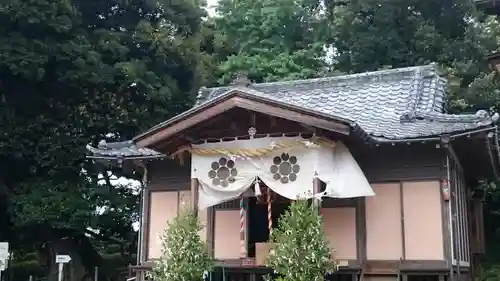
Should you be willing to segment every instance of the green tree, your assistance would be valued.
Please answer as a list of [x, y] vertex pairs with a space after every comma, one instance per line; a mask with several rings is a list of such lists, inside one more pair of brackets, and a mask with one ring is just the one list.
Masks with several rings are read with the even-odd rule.
[[212, 268], [213, 262], [208, 252], [208, 249], [204, 241], [200, 238], [199, 232], [204, 228], [200, 224], [199, 220], [190, 212], [184, 210], [181, 214], [168, 223], [163, 239], [162, 257], [154, 264], [152, 275], [154, 280], [163, 281], [202, 281], [204, 277]]
[[300, 0], [296, 1], [288, 0], [222, 0], [217, 8], [218, 17], [215, 18], [215, 26], [219, 35], [218, 46], [223, 48], [224, 53], [229, 51], [229, 56], [223, 59], [220, 67], [221, 75], [218, 83], [227, 84], [237, 72], [246, 72], [251, 80], [257, 82], [308, 78], [320, 76], [327, 71], [327, 65], [325, 59], [326, 51], [325, 47], [330, 33], [330, 27], [326, 15], [322, 11], [322, 4], [316, 0]]
[[323, 219], [316, 207], [309, 204], [307, 200], [298, 200], [292, 203], [290, 207], [280, 219], [278, 229], [272, 232], [270, 241], [274, 244], [266, 261], [266, 265], [270, 267], [277, 273], [279, 280], [284, 281], [319, 281], [324, 280], [326, 274], [333, 273], [336, 269], [336, 265], [333, 259], [332, 253], [325, 236], [323, 225]]
[[454, 1], [414, 0], [407, 1], [395, 0], [368, 0], [366, 1], [347, 1], [340, 3], [333, 1], [329, 8], [329, 14], [333, 27], [332, 45], [335, 50], [334, 55], [335, 69], [344, 73], [353, 73], [426, 64], [435, 62], [441, 65], [450, 82], [451, 93], [448, 106], [451, 112], [466, 111], [474, 111], [479, 108], [486, 109], [500, 105], [496, 92], [499, 86], [493, 77], [493, 72], [487, 65], [486, 56], [497, 48], [500, 31], [499, 24], [496, 18], [483, 16], [476, 10], [471, 1], [464, 0]]
[[[137, 215], [137, 195], [124, 186], [99, 186], [97, 174], [101, 173], [108, 177], [107, 169], [98, 170], [85, 159], [85, 146], [89, 141], [96, 142], [112, 133], [111, 141], [127, 139], [149, 126], [166, 119], [190, 107], [193, 97], [204, 78], [199, 33], [204, 11], [198, 1], [160, 1], [132, 0], [128, 1], [84, 0], [10, 0], [0, 2], [0, 224], [0, 237], [13, 243], [14, 249], [38, 250], [51, 271], [55, 272], [53, 253], [57, 252], [58, 242], [70, 237], [74, 238], [73, 250], [82, 256], [83, 264], [89, 271], [101, 260], [98, 251], [107, 244], [120, 244], [126, 264], [133, 261], [130, 251], [136, 234], [130, 225]], [[96, 212], [96, 207], [108, 207], [102, 212]]]
[[335, 6], [331, 12], [334, 25], [333, 45], [336, 50], [336, 67], [340, 70], [347, 73], [375, 70], [386, 67], [393, 68], [426, 64], [432, 62], [452, 62], [458, 58], [477, 56], [479, 52], [469, 53], [471, 48], [476, 49], [473, 42], [468, 39], [470, 23], [468, 22], [473, 15], [474, 10], [469, 1], [464, 0], [452, 1], [412, 0], [408, 1], [392, 0], [385, 1], [376, 0], [348, 1], [346, 5]]

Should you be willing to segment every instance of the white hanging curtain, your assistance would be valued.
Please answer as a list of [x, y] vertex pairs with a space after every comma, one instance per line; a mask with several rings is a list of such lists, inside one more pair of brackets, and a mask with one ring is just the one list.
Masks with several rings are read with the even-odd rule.
[[[258, 177], [265, 185], [282, 196], [294, 200], [300, 198], [311, 198], [315, 196], [324, 196], [340, 198], [344, 198], [375, 195], [361, 170], [349, 151], [342, 143], [338, 142], [334, 145], [313, 139], [309, 140], [301, 137], [268, 137], [253, 139], [201, 144], [192, 146], [192, 178], [197, 178], [200, 184], [199, 197], [199, 208], [203, 209], [238, 197], [250, 187]], [[320, 194], [313, 194], [313, 180], [316, 176], [327, 184], [326, 191]]]

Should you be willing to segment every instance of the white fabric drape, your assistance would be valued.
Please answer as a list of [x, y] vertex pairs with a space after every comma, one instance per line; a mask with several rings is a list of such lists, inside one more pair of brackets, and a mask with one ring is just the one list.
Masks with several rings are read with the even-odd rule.
[[[318, 159], [316, 168], [319, 179], [326, 183], [326, 190], [324, 196], [335, 198], [348, 198], [370, 196], [374, 196], [375, 194], [363, 172], [354, 158], [346, 146], [341, 142], [336, 142], [336, 145], [333, 151], [323, 148], [318, 149], [317, 153]], [[329, 163], [326, 165], [323, 163]]]
[[[285, 149], [276, 149], [262, 157], [246, 157], [222, 154], [216, 155], [192, 155], [192, 178], [197, 178], [200, 184], [199, 197], [199, 208], [203, 209], [238, 197], [250, 187], [258, 177], [267, 186], [280, 195], [289, 199], [308, 198], [315, 196], [323, 196], [343, 198], [375, 195], [361, 170], [347, 148], [342, 143], [337, 142], [335, 147], [322, 147], [315, 145], [300, 137], [285, 137], [275, 138], [267, 137], [254, 139], [212, 143], [193, 145], [193, 149], [248, 149], [269, 148], [278, 143], [299, 141], [304, 144]], [[313, 181], [315, 176], [327, 184], [326, 191], [321, 194], [313, 195]]]

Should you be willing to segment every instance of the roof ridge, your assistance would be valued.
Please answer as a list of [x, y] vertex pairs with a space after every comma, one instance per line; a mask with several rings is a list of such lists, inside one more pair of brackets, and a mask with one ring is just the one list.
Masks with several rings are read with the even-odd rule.
[[424, 76], [421, 70], [422, 69], [416, 69], [414, 73], [413, 80], [411, 86], [410, 96], [406, 106], [407, 106], [407, 110], [400, 115], [405, 115], [412, 116], [416, 115], [417, 107], [419, 102], [421, 98], [422, 93], [421, 88], [423, 87], [423, 83], [422, 78]]
[[[431, 63], [433, 74], [424, 72], [429, 70], [429, 68], [421, 68], [415, 71], [413, 82], [411, 86], [410, 99], [407, 104], [407, 110], [401, 114], [400, 119], [403, 122], [409, 122], [413, 121], [417, 118], [434, 114], [435, 115], [447, 115], [443, 111], [443, 101], [447, 94], [446, 90], [444, 87], [447, 83], [442, 71], [435, 63]], [[424, 90], [425, 88], [426, 78], [430, 78], [433, 80], [429, 83], [435, 85], [428, 91], [427, 95], [432, 101], [430, 105], [425, 106], [427, 109], [422, 109], [420, 104], [425, 96]], [[440, 89], [443, 93], [438, 92]]]
[[[305, 79], [301, 79], [282, 81], [269, 82], [255, 83], [249, 84], [252, 86], [264, 85], [275, 86], [291, 84], [310, 83], [314, 83], [333, 80], [348, 80], [354, 78], [359, 78], [380, 75], [398, 74], [400, 73], [413, 72], [417, 70], [437, 70], [437, 63], [430, 63], [430, 64], [415, 66], [400, 68], [395, 68], [387, 69], [365, 72], [349, 74], [344, 74], [332, 76], [313, 78]], [[231, 88], [231, 85], [225, 85], [227, 86], [211, 87], [209, 88], [205, 87], [203, 88], [213, 90], [227, 88]]]
[[97, 156], [110, 157], [121, 157], [140, 156], [144, 156], [157, 157], [164, 156], [164, 154], [153, 149], [145, 147], [138, 147], [132, 140], [113, 142], [106, 142], [105, 140], [101, 140], [98, 146], [96, 147], [90, 144], [86, 144], [86, 149], [92, 154]]
[[[309, 84], [325, 82], [342, 81], [355, 79], [398, 74], [411, 73], [417, 71], [421, 72], [423, 77], [430, 75], [425, 73], [425, 70], [431, 70], [433, 74], [439, 74], [440, 72], [439, 68], [436, 63], [430, 63], [430, 64], [415, 66], [400, 68], [394, 68], [360, 73], [346, 74], [332, 76], [313, 78], [282, 81], [271, 82], [255, 83], [248, 85], [248, 88], [263, 86], [269, 87], [276, 86]], [[206, 87], [201, 87], [196, 98], [197, 102], [196, 101], [197, 106], [201, 102], [200, 99], [210, 98], [211, 93], [221, 90], [233, 88], [235, 86], [229, 85], [208, 88]]]
[[433, 121], [445, 123], [458, 123], [456, 122], [465, 123], [477, 123], [483, 125], [487, 125], [493, 123], [497, 121], [499, 117], [498, 113], [489, 114], [486, 110], [479, 110], [472, 114], [454, 114], [440, 113], [435, 111], [423, 112], [416, 112], [417, 121], [419, 117], [420, 118], [430, 121]]
[[365, 72], [349, 74], [344, 74], [332, 76], [313, 78], [307, 79], [303, 79], [284, 81], [269, 82], [252, 84], [253, 85], [271, 85], [269, 86], [278, 85], [296, 84], [305, 83], [315, 83], [324, 81], [339, 80], [347, 80], [355, 78], [361, 78], [365, 77], [386, 75], [420, 71], [432, 69], [432, 70], [436, 70], [436, 65], [438, 65], [434, 63], [425, 65], [415, 66], [400, 68], [395, 68], [387, 69]]

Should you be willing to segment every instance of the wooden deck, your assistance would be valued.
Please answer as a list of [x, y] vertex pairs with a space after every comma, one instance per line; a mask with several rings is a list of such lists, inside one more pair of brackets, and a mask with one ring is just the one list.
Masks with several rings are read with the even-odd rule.
[[[334, 274], [327, 276], [325, 280], [332, 281], [364, 281], [365, 276], [392, 276], [395, 280], [410, 281], [445, 281], [450, 273], [450, 268], [442, 261], [367, 261], [363, 265], [359, 265], [356, 261], [348, 261], [348, 263], [339, 267], [339, 271]], [[255, 262], [253, 258], [243, 259], [221, 260], [216, 262], [214, 271], [208, 276], [206, 281], [266, 281], [265, 277], [273, 273], [272, 270], [264, 266], [255, 266]], [[130, 266], [129, 271], [130, 277], [136, 276], [137, 272], [146, 272], [152, 270], [152, 263], [151, 262], [138, 266]], [[469, 267], [461, 267], [459, 271], [454, 270], [454, 275], [464, 277], [469, 276]]]

